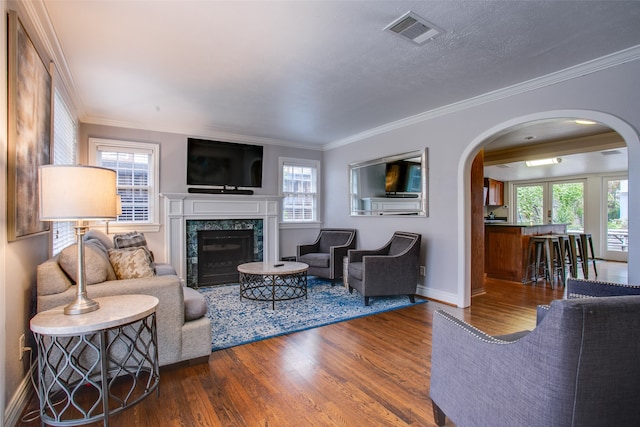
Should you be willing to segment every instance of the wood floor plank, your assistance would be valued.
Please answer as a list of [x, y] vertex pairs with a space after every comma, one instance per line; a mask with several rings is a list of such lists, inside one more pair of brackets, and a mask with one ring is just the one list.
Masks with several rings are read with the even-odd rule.
[[[535, 286], [487, 279], [485, 285], [486, 293], [473, 298], [471, 307], [462, 309], [433, 301], [393, 311], [265, 340], [212, 353], [208, 363], [192, 366], [184, 366], [161, 368], [160, 397], [152, 395], [134, 407], [111, 418], [110, 425], [116, 427], [164, 427], [199, 426], [214, 427], [363, 426], [434, 426], [429, 390], [432, 321], [434, 310], [445, 309], [491, 335], [505, 334], [535, 327], [536, 306], [562, 297], [562, 288], [553, 290], [541, 283]], [[40, 420], [18, 424], [24, 427], [37, 427]], [[35, 395], [27, 409], [37, 408]]]

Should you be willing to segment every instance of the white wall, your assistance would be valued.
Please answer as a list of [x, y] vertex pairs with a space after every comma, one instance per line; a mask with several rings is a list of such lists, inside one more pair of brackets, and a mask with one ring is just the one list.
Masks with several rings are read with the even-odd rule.
[[[629, 145], [629, 168], [630, 194], [634, 194], [640, 182], [640, 146], [636, 129], [640, 128], [640, 87], [636, 82], [640, 67], [640, 61], [637, 60], [562, 82], [440, 115], [435, 114], [421, 122], [374, 136], [325, 152], [324, 188], [344, 195], [325, 207], [325, 221], [327, 226], [347, 226], [359, 229], [358, 246], [373, 247], [383, 244], [396, 229], [423, 233], [422, 264], [426, 265], [426, 274], [421, 289], [425, 295], [462, 306], [469, 305], [468, 285], [470, 246], [469, 230], [470, 206], [470, 164], [488, 136], [515, 124], [578, 110], [580, 115], [602, 121], [620, 133]], [[348, 212], [348, 177], [346, 171], [349, 163], [417, 149], [429, 147], [429, 217], [349, 217]], [[630, 217], [630, 239], [637, 242], [640, 235], [640, 216], [632, 213]], [[629, 281], [640, 282], [640, 266], [632, 261], [629, 265]], [[640, 212], [640, 197], [630, 197], [630, 212]], [[630, 260], [636, 259], [640, 245], [635, 245], [629, 252]]]

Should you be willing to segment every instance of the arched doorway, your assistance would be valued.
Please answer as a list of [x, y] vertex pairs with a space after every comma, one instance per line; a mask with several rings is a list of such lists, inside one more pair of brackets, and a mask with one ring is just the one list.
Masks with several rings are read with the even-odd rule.
[[[472, 246], [471, 223], [471, 165], [478, 152], [496, 135], [504, 132], [511, 128], [535, 121], [569, 117], [589, 119], [610, 127], [622, 137], [627, 144], [628, 154], [630, 160], [628, 165], [629, 187], [633, 188], [640, 183], [639, 167], [631, 160], [640, 156], [640, 141], [636, 132], [625, 122], [616, 117], [599, 112], [583, 110], [559, 110], [533, 114], [516, 118], [492, 127], [474, 139], [465, 151], [461, 159], [458, 172], [459, 200], [461, 208], [459, 212], [458, 227], [459, 244], [458, 249], [464, 270], [464, 274], [459, 275], [458, 288], [458, 306], [465, 307], [471, 305], [471, 275], [472, 251], [477, 249]], [[640, 220], [634, 220], [632, 213], [629, 217], [629, 241], [636, 241], [636, 229], [640, 224]], [[640, 266], [629, 265], [629, 282], [640, 281]], [[629, 212], [640, 212], [640, 203], [633, 198], [629, 202]], [[638, 251], [638, 245], [629, 248], [629, 257], [633, 259], [634, 254]]]

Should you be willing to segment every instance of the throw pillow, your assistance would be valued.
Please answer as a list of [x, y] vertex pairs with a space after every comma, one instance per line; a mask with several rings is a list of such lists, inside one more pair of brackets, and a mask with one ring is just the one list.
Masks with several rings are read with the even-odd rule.
[[116, 249], [110, 249], [108, 252], [110, 261], [118, 280], [139, 278], [153, 277], [155, 274], [148, 252], [145, 248], [139, 247], [140, 248]]
[[114, 244], [115, 248], [119, 249], [132, 247], [147, 246], [146, 238], [145, 238], [144, 234], [136, 231], [131, 232], [123, 234], [116, 234], [113, 239]]
[[107, 249], [113, 248], [114, 246], [112, 239], [105, 233], [99, 230], [91, 229], [86, 232], [84, 236], [84, 240], [89, 240], [93, 239], [97, 240]]
[[[111, 267], [108, 256], [99, 242], [90, 241], [84, 243], [85, 267], [85, 274], [86, 284], [89, 285], [103, 282], [108, 280], [108, 272]], [[61, 251], [58, 262], [60, 266], [71, 279], [75, 283], [77, 283], [77, 270], [78, 266], [77, 259], [77, 243], [67, 247]]]
[[[85, 236], [85, 247], [90, 246], [92, 250], [94, 249], [97, 251], [99, 251], [107, 262], [107, 275], [106, 280], [109, 281], [117, 279], [114, 271], [109, 260], [108, 251], [109, 246], [105, 247], [102, 241], [95, 237], [91, 237], [87, 238], [88, 232]], [[113, 243], [107, 242], [111, 245]], [[85, 263], [87, 262], [85, 258]], [[85, 256], [86, 259], [86, 253]]]
[[148, 246], [144, 234], [136, 231], [128, 233], [115, 235], [113, 239], [114, 246], [116, 249], [120, 249], [136, 247], [145, 247], [149, 252], [153, 262], [153, 254], [148, 250]]

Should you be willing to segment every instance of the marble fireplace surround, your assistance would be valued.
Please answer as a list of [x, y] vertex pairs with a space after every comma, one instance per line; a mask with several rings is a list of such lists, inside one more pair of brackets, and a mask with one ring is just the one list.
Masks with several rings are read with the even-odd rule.
[[264, 262], [273, 263], [279, 259], [279, 235], [278, 230], [280, 201], [282, 197], [274, 196], [217, 195], [194, 193], [162, 193], [164, 200], [165, 250], [165, 256], [166, 262], [172, 265], [183, 282], [186, 283], [187, 275], [187, 220], [228, 220], [261, 219], [263, 230], [262, 254]]

